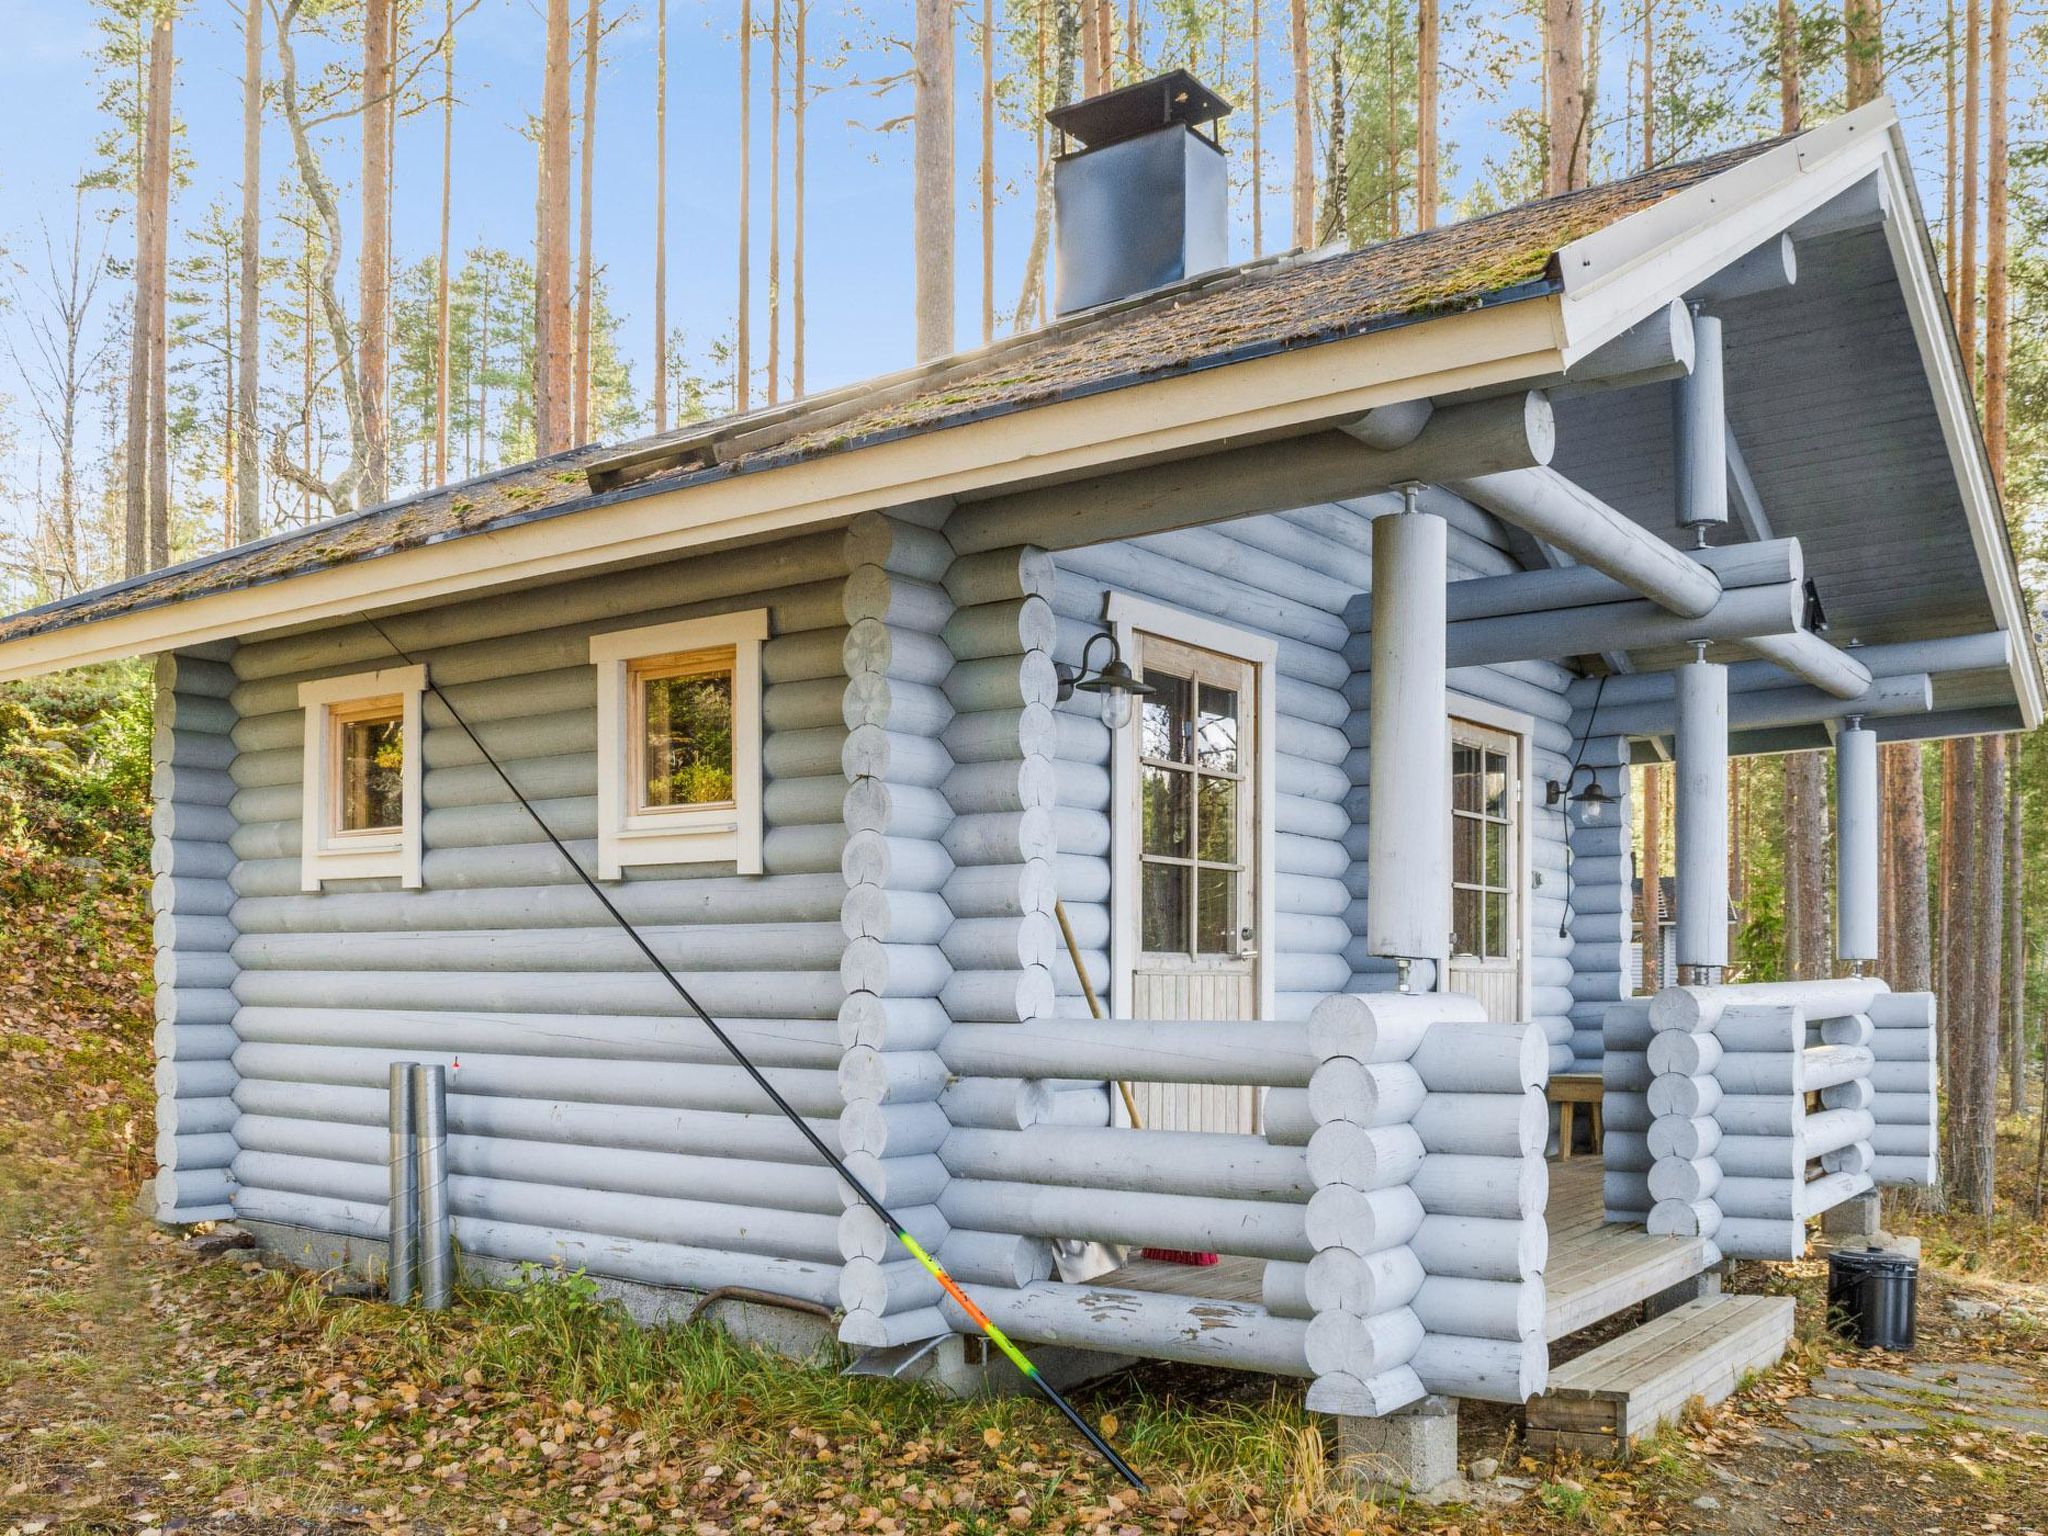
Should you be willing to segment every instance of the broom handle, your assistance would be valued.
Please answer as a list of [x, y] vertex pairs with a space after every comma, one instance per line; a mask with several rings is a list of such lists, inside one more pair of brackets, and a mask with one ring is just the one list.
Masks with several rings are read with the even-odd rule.
[[[1102, 1020], [1105, 1015], [1087, 971], [1073, 930], [1062, 901], [1055, 897], [1055, 915], [1092, 1016], [1095, 1020]], [[1131, 1090], [1126, 1082], [1118, 1080], [1116, 1085], [1133, 1128], [1142, 1128], [1142, 1122]]]

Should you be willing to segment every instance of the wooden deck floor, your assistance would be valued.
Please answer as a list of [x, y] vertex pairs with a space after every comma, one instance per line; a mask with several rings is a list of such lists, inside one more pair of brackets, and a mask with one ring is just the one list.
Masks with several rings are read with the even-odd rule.
[[[1584, 1156], [1550, 1164], [1550, 1253], [1545, 1277], [1548, 1301], [1546, 1337], [1553, 1340], [1578, 1331], [1685, 1280], [1707, 1268], [1704, 1244], [1700, 1240], [1652, 1236], [1637, 1226], [1608, 1225], [1603, 1221], [1602, 1166], [1597, 1158]], [[1189, 1266], [1139, 1258], [1091, 1283], [1105, 1287], [1255, 1303], [1259, 1302], [1263, 1260], [1224, 1256], [1213, 1266]]]

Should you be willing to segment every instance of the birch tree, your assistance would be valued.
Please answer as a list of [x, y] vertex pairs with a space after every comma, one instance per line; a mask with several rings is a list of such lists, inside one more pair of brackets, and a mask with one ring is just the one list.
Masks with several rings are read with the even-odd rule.
[[452, 349], [450, 253], [454, 100], [453, 86], [455, 17], [454, 0], [444, 0], [444, 27], [439, 51], [442, 63], [442, 141], [440, 199], [435, 296], [436, 359], [435, 382], [433, 484], [446, 484], [449, 475], [450, 389]]
[[1291, 206], [1293, 246], [1305, 250], [1315, 244], [1314, 136], [1307, 0], [1290, 0], [1290, 53], [1292, 65], [1292, 113], [1293, 133]]
[[581, 444], [591, 440], [591, 322], [595, 287], [593, 261], [593, 185], [597, 95], [603, 25], [601, 0], [588, 0], [585, 10], [579, 166], [577, 257], [574, 327], [571, 442]]

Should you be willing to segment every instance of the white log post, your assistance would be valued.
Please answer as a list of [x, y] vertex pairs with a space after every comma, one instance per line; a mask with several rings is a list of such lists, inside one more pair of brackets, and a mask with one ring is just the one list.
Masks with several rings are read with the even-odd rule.
[[1367, 946], [1372, 954], [1400, 959], [1434, 959], [1445, 952], [1450, 928], [1448, 855], [1449, 779], [1446, 769], [1446, 607], [1448, 529], [1442, 518], [1414, 511], [1412, 493], [1407, 512], [1378, 518], [1373, 525], [1371, 720], [1367, 882], [1382, 897], [1367, 904]]
[[1721, 321], [1715, 317], [1696, 313], [1692, 319], [1694, 338], [1694, 366], [1690, 374], [1678, 380], [1673, 390], [1676, 512], [1681, 528], [1703, 528], [1724, 525], [1728, 519], [1728, 489]]
[[1704, 646], [1699, 659], [1677, 672], [1676, 829], [1677, 913], [1677, 964], [1718, 973], [1728, 962], [1728, 807], [1727, 800], [1728, 704], [1726, 667], [1704, 660]]
[[1836, 735], [1837, 817], [1837, 954], [1840, 959], [1853, 963], [1872, 962], [1878, 957], [1878, 892], [1879, 822], [1876, 737], [1858, 721]]

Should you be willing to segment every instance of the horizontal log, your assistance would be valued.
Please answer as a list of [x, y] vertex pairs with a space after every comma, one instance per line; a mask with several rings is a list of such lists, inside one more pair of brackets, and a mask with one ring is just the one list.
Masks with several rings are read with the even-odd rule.
[[1362, 1379], [1341, 1373], [1318, 1377], [1309, 1385], [1303, 1404], [1310, 1412], [1355, 1417], [1382, 1417], [1420, 1400], [1429, 1394], [1412, 1368], [1404, 1365], [1377, 1377]]
[[1538, 1157], [1493, 1157], [1432, 1153], [1425, 1157], [1410, 1184], [1426, 1211], [1434, 1215], [1504, 1218], [1534, 1217], [1544, 1210], [1548, 1193], [1547, 1164]]
[[1371, 1128], [1340, 1121], [1323, 1124], [1308, 1143], [1305, 1174], [1316, 1187], [1346, 1185], [1364, 1191], [1411, 1183], [1425, 1158], [1422, 1140], [1409, 1125], [1399, 1125]]
[[1525, 1343], [1542, 1339], [1545, 1325], [1546, 1293], [1541, 1282], [1505, 1281], [1431, 1275], [1422, 1282], [1412, 1305], [1427, 1332]]
[[1544, 1391], [1548, 1374], [1548, 1345], [1541, 1339], [1522, 1342], [1485, 1339], [1433, 1333], [1426, 1335], [1411, 1364], [1428, 1391], [1441, 1395], [1512, 1404], [1522, 1403]]
[[[968, 1286], [969, 1297], [1004, 1333], [1025, 1341], [1297, 1377], [1309, 1375], [1305, 1354], [1306, 1322], [1273, 1316], [1256, 1305], [1042, 1281], [1013, 1291], [989, 1286]], [[976, 1333], [977, 1326], [949, 1302], [947, 1312], [957, 1332]]]
[[1432, 1215], [1425, 1217], [1410, 1243], [1427, 1275], [1494, 1281], [1524, 1281], [1541, 1274], [1546, 1264], [1549, 1247], [1548, 1229], [1542, 1216], [1508, 1219]]
[[1434, 1024], [1476, 1024], [1484, 1022], [1484, 1009], [1478, 1000], [1454, 993], [1435, 994], [1386, 992], [1333, 996], [1319, 1005], [1309, 1019], [1308, 1046], [1318, 1059], [1345, 1057], [1369, 1064], [1408, 1062]]
[[940, 1051], [954, 1073], [988, 1076], [1073, 1076], [1156, 1082], [1183, 1082], [1297, 1088], [1307, 1085], [1313, 1065], [1302, 1026], [1269, 1021], [1148, 1021], [1045, 1018], [1018, 1025], [961, 1024], [948, 1033]]
[[1470, 1154], [1510, 1158], [1540, 1155], [1548, 1134], [1548, 1111], [1542, 1091], [1532, 1090], [1519, 1095], [1428, 1094], [1412, 1121], [1428, 1152]]
[[1068, 1237], [1108, 1243], [1225, 1253], [1306, 1262], [1313, 1251], [1304, 1230], [1305, 1208], [1300, 1205], [1096, 1189], [1071, 1189], [1011, 1182], [954, 1178], [942, 1196], [939, 1207], [950, 1223], [979, 1230], [1006, 1231], [1047, 1238]]
[[1341, 1248], [1365, 1254], [1407, 1244], [1424, 1218], [1422, 1207], [1412, 1191], [1403, 1185], [1365, 1192], [1345, 1185], [1319, 1188], [1306, 1209], [1304, 1235], [1314, 1250]]
[[1340, 1311], [1319, 1312], [1309, 1321], [1304, 1338], [1305, 1359], [1311, 1370], [1319, 1376], [1340, 1373], [1364, 1379], [1409, 1363], [1424, 1335], [1423, 1325], [1412, 1310], [1405, 1307], [1366, 1316]]
[[1547, 1042], [1542, 1033], [1522, 1023], [1483, 1021], [1444, 1022], [1428, 1029], [1408, 1061], [1431, 1093], [1516, 1095], [1542, 1086], [1547, 1077]]
[[1872, 1000], [1888, 990], [1882, 981], [1868, 978], [1756, 983], [1715, 987], [1668, 988], [1651, 1000], [1651, 1019], [1658, 1028], [1681, 1028], [1698, 1032], [1712, 1030], [1725, 1009], [1739, 1006], [1800, 1007], [1810, 1020], [1869, 1012]]
[[1113, 1188], [1149, 1193], [1299, 1203], [1305, 1203], [1313, 1190], [1308, 1167], [1315, 1154], [1267, 1144], [1262, 1138], [1221, 1133], [1110, 1128], [1095, 1130], [1045, 1125], [1023, 1131], [959, 1130], [949, 1137], [940, 1155], [955, 1177], [1052, 1184], [1087, 1189]]

